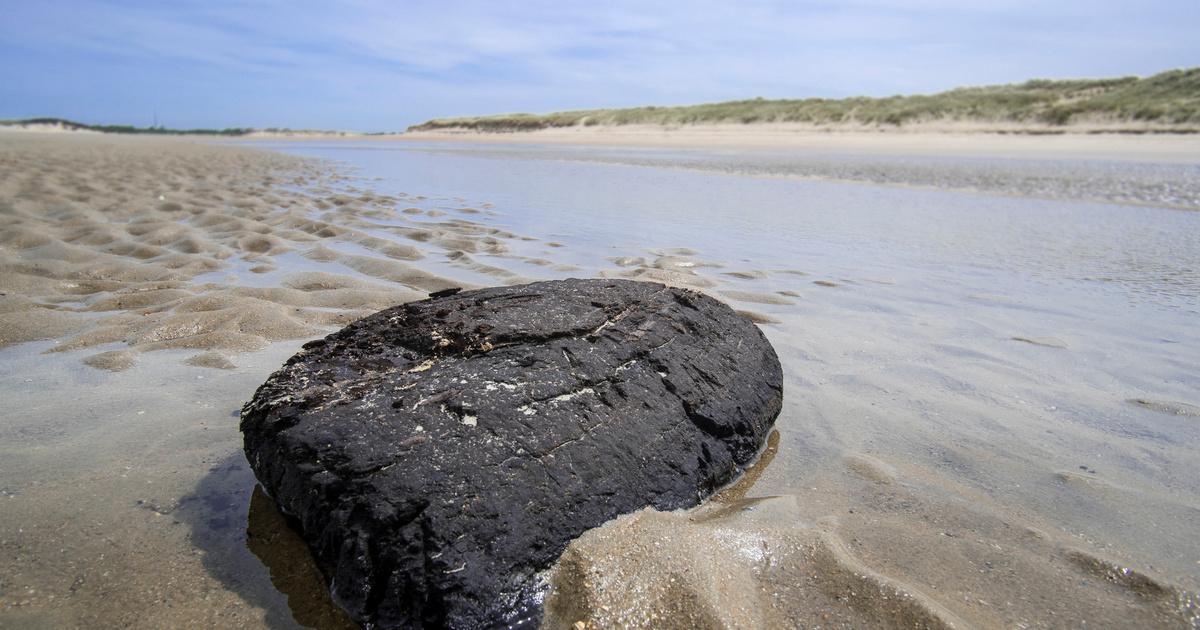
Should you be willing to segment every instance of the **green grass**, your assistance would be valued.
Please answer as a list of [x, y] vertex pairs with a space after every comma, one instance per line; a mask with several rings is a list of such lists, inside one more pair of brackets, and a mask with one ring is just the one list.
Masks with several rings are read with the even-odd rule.
[[60, 125], [67, 129], [78, 130], [88, 130], [106, 133], [130, 134], [171, 135], [204, 135], [227, 136], [241, 136], [251, 133], [255, 129], [248, 128], [204, 129], [189, 129], [183, 130], [154, 127], [138, 128], [127, 125], [92, 125], [56, 118], [34, 118], [17, 120], [0, 120], [0, 124], [7, 125]]
[[884, 98], [856, 97], [841, 99], [816, 98], [777, 100], [756, 99], [687, 106], [584, 110], [542, 114], [513, 114], [433, 120], [410, 127], [409, 131], [456, 129], [490, 132], [513, 132], [572, 126], [647, 124], [670, 126], [696, 124], [793, 122], [819, 125], [856, 124], [900, 127], [912, 123], [943, 121], [1045, 125], [1061, 127], [1079, 123], [1148, 123], [1169, 127], [1200, 125], [1200, 68], [1163, 72], [1148, 78], [1128, 77], [1109, 79], [1031, 80], [1021, 84], [959, 88], [931, 95], [893, 96]]

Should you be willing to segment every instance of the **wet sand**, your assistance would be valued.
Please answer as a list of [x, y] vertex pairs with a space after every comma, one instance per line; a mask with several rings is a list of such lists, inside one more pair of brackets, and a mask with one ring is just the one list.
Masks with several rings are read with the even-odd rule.
[[83, 362], [114, 371], [130, 367], [141, 351], [167, 349], [195, 349], [189, 361], [210, 367], [229, 367], [228, 356], [259, 350], [277, 340], [310, 338], [331, 326], [340, 326], [377, 310], [453, 286], [479, 286], [442, 277], [409, 264], [436, 252], [447, 252], [468, 267], [471, 254], [504, 252], [504, 241], [515, 236], [456, 216], [422, 221], [425, 210], [405, 206], [418, 199], [372, 193], [346, 184], [347, 178], [311, 162], [272, 153], [178, 141], [86, 135], [0, 136], [3, 213], [0, 225], [0, 284], [5, 288], [0, 316], [0, 346], [56, 338], [55, 352], [123, 346], [86, 355]]
[[[312, 585], [319, 573], [255, 489], [242, 455], [236, 415], [256, 387], [302, 343], [369, 312], [451, 286], [511, 283], [576, 274], [649, 279], [708, 291], [758, 321], [781, 354], [787, 379], [784, 411], [760, 465], [706, 506], [682, 513], [638, 512], [583, 535], [562, 558], [547, 599], [548, 627], [770, 628], [775, 627], [1198, 627], [1200, 495], [1196, 389], [1180, 375], [1195, 374], [1194, 347], [1177, 320], [1129, 315], [1089, 322], [1087, 301], [1051, 303], [1000, 282], [984, 293], [948, 270], [931, 281], [822, 267], [821, 256], [796, 256], [810, 266], [733, 260], [685, 246], [613, 251], [593, 267], [579, 267], [582, 236], [522, 235], [488, 201], [378, 192], [343, 165], [246, 148], [158, 140], [24, 135], [0, 137], [0, 356], [17, 376], [2, 388], [8, 407], [0, 417], [0, 625], [7, 627], [348, 627]], [[1172, 309], [1171, 298], [1150, 296], [1146, 309]]]
[[[242, 456], [236, 414], [257, 386], [307, 339], [322, 336], [366, 314], [443, 289], [529, 281], [527, 277], [473, 260], [478, 255], [503, 255], [515, 235], [470, 219], [488, 211], [448, 200], [373, 194], [338, 165], [251, 149], [148, 138], [29, 133], [0, 135], [0, 351], [10, 375], [2, 390], [8, 406], [0, 417], [0, 547], [0, 625], [7, 627], [296, 627], [285, 597], [272, 588], [267, 569], [246, 549], [247, 508], [254, 483]], [[539, 258], [524, 266], [568, 272], [575, 268]]]
[[414, 133], [365, 144], [383, 147], [390, 145], [435, 153], [467, 153], [476, 156], [678, 170], [748, 177], [793, 179], [1036, 198], [1066, 199], [1200, 209], [1200, 134], [1091, 134], [1078, 132], [1053, 134], [968, 132], [954, 127], [924, 131], [816, 131], [811, 127], [766, 124], [742, 126], [699, 126], [670, 129], [651, 127], [572, 128], [519, 133]]

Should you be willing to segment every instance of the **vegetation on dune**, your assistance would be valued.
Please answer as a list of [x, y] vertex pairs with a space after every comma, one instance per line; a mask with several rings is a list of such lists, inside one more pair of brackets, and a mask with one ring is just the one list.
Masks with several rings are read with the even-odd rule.
[[16, 126], [45, 125], [58, 126], [72, 130], [87, 130], [108, 133], [132, 134], [177, 135], [206, 135], [229, 136], [241, 136], [254, 132], [253, 128], [229, 128], [217, 130], [213, 129], [190, 129], [182, 130], [165, 128], [160, 126], [154, 127], [139, 128], [128, 125], [92, 125], [56, 118], [35, 118], [18, 120], [0, 120], [0, 124]]
[[666, 126], [695, 124], [788, 122], [821, 125], [848, 124], [899, 126], [912, 123], [945, 121], [1062, 126], [1078, 123], [1131, 123], [1169, 127], [1200, 124], [1200, 68], [1164, 72], [1147, 78], [1129, 77], [1109, 79], [1054, 80], [1034, 79], [1021, 84], [959, 88], [931, 95], [893, 96], [884, 98], [856, 97], [840, 99], [815, 98], [775, 100], [755, 99], [689, 106], [583, 110], [543, 114], [514, 114], [433, 120], [410, 127], [409, 131], [451, 130], [456, 129], [489, 132], [513, 132], [582, 125], [656, 124]]

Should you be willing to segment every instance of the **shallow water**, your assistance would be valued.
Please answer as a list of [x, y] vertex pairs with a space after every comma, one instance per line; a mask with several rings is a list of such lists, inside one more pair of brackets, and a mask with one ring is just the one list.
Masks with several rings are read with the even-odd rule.
[[[1056, 614], [1103, 625], [1104, 605], [1078, 611], [1078, 602], [1098, 597], [1061, 584], [1063, 567], [1037, 558], [1079, 548], [1193, 592], [1200, 558], [1200, 424], [1195, 416], [1129, 403], [1138, 398], [1196, 405], [1200, 400], [1200, 345], [1194, 332], [1200, 319], [1200, 213], [1172, 208], [1112, 203], [1113, 191], [1150, 190], [1152, 182], [1175, 178], [1179, 199], [1137, 193], [1129, 198], [1181, 206], [1196, 204], [1195, 167], [1087, 162], [827, 159], [823, 157], [654, 151], [649, 157], [625, 152], [424, 147], [398, 150], [302, 149], [306, 153], [347, 160], [388, 187], [491, 204], [489, 222], [535, 238], [528, 253], [583, 266], [584, 274], [656, 269], [698, 274], [716, 283], [707, 290], [780, 323], [762, 325], [783, 359], [788, 384], [778, 452], [750, 495], [788, 497], [792, 529], [835, 520], [828, 531], [849, 544], [856, 560], [950, 611], [941, 618], [982, 625], [1053, 624]], [[990, 172], [992, 195], [759, 176], [769, 163], [775, 173], [815, 172], [839, 178], [854, 168], [882, 182], [961, 189], [975, 187]], [[670, 574], [628, 565], [625, 578], [653, 585]], [[983, 579], [999, 557], [1011, 568], [1003, 579]], [[1038, 604], [1020, 599], [1047, 591], [1057, 594]], [[693, 543], [703, 535], [681, 526], [678, 532]], [[1176, 615], [1181, 624], [1195, 624], [1194, 613]], [[1033, 171], [1053, 185], [1030, 184]], [[970, 550], [954, 539], [973, 536]]]
[[[1200, 587], [1200, 386], [1200, 212], [1177, 209], [1199, 205], [1194, 166], [1154, 164], [857, 158], [769, 152], [626, 151], [419, 145], [287, 144], [273, 149], [352, 164], [359, 186], [408, 200], [416, 224], [457, 219], [494, 230], [503, 248], [432, 247], [412, 265], [458, 282], [484, 284], [595, 275], [656, 279], [707, 290], [754, 316], [779, 352], [785, 371], [785, 401], [773, 456], [727, 511], [699, 516], [641, 515], [602, 528], [576, 548], [581, 585], [600, 575], [621, 576], [623, 596], [559, 584], [551, 604], [587, 594], [593, 610], [560, 604], [557, 622], [629, 625], [756, 627], [919, 623], [982, 627], [1197, 626], [1193, 594]], [[240, 455], [234, 411], [301, 341], [288, 342], [234, 357], [235, 371], [183, 366], [170, 351], [148, 353], [130, 371], [113, 374], [40, 355], [42, 341], [0, 350], [0, 358], [29, 377], [3, 387], [21, 413], [6, 413], [2, 487], [26, 527], [4, 519], [4, 547], [21, 571], [1, 584], [7, 626], [106, 625], [122, 619], [159, 627], [180, 619], [162, 608], [171, 604], [212, 626], [237, 618], [246, 627], [336, 626], [340, 621], [288, 604], [243, 541], [253, 482]], [[343, 259], [285, 252], [270, 259], [279, 270], [253, 274], [240, 263], [198, 280], [262, 286], [288, 270], [323, 271], [379, 282], [381, 275]], [[336, 255], [372, 257], [375, 248], [330, 241]], [[397, 241], [383, 218], [355, 229]], [[870, 579], [875, 590], [839, 593], [848, 577]], [[888, 593], [917, 603], [902, 610], [887, 607]], [[90, 402], [44, 399], [56, 389]], [[677, 591], [655, 590], [686, 573]], [[1153, 197], [1164, 180], [1175, 197]], [[659, 561], [632, 563], [653, 550]]]
[[[893, 273], [939, 266], [963, 274], [991, 268], [1006, 277], [1036, 278], [1093, 293], [1118, 283], [1118, 291], [1194, 311], [1200, 306], [1200, 272], [1193, 263], [1200, 248], [1196, 214], [1163, 207], [1133, 208], [1100, 200], [1113, 188], [1130, 188], [1148, 172], [1182, 195], [1183, 205], [1200, 201], [1200, 165], [1127, 164], [1109, 161], [858, 158], [797, 154], [791, 163], [781, 152], [702, 154], [693, 151], [641, 152], [581, 149], [572, 154], [560, 148], [499, 150], [494, 147], [336, 148], [318, 145], [288, 150], [352, 162], [378, 186], [490, 205], [483, 221], [549, 240], [570, 238], [570, 249], [541, 252], [598, 270], [612, 253], [682, 247], [703, 250], [705, 257], [741, 269], [753, 265]], [[940, 172], [939, 188], [959, 189], [990, 173], [1015, 169], [1068, 174], [1075, 177], [1058, 189], [1037, 191], [997, 176], [994, 191], [1003, 196], [961, 193], [956, 190], [901, 189], [789, 178], [760, 178], [748, 164], [764, 163], [868, 166], [882, 173], [878, 181], [915, 186], [932, 184], [910, 174], [911, 169]]]

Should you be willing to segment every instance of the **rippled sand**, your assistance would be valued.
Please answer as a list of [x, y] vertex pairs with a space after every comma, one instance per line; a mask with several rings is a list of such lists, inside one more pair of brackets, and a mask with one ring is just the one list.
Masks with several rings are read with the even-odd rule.
[[[262, 349], [275, 340], [311, 338], [330, 326], [340, 326], [379, 309], [449, 287], [478, 285], [451, 280], [409, 264], [433, 254], [448, 254], [457, 265], [493, 277], [495, 282], [520, 283], [527, 278], [473, 261], [472, 254], [507, 252], [504, 242], [516, 236], [457, 216], [430, 220], [405, 197], [378, 195], [346, 184], [346, 178], [298, 158], [245, 149], [138, 138], [13, 136], [0, 138], [0, 284], [4, 291], [0, 309], [0, 346], [45, 339], [59, 340], [52, 351], [95, 349], [82, 360], [92, 366], [113, 370], [127, 369], [142, 351], [185, 348], [200, 351], [188, 360], [212, 367], [230, 366], [227, 356]], [[121, 344], [120, 350], [103, 350], [111, 344]]]
[[[0, 627], [293, 627], [293, 612], [270, 584], [268, 572], [246, 547], [246, 516], [253, 480], [241, 454], [236, 412], [257, 386], [301, 344], [372, 312], [443, 289], [528, 281], [528, 277], [474, 260], [477, 255], [504, 255], [515, 235], [469, 219], [487, 211], [456, 204], [444, 209], [416, 196], [373, 194], [335, 165], [263, 151], [169, 140], [99, 136], [0, 134], [0, 341], [11, 376], [3, 390], [10, 406], [0, 417], [0, 547]], [[533, 260], [531, 270], [549, 266], [569, 273], [573, 266]], [[328, 609], [315, 617], [337, 619]]]
[[686, 247], [619, 252], [594, 269], [566, 263], [576, 240], [539, 240], [502, 227], [486, 202], [378, 193], [343, 166], [257, 150], [148, 139], [25, 136], [0, 139], [0, 353], [14, 375], [1, 390], [9, 403], [0, 426], [0, 627], [350, 627], [321, 586], [320, 571], [255, 484], [242, 455], [236, 413], [261, 382], [305, 341], [370, 312], [452, 286], [512, 283], [577, 274], [654, 280], [707, 291], [759, 322], [780, 352], [787, 378], [784, 410], [762, 460], [740, 482], [697, 510], [677, 513], [637, 512], [587, 533], [573, 544], [548, 579], [547, 627], [773, 628], [800, 627], [888, 628], [1196, 627], [1199, 517], [1194, 388], [1168, 382], [1194, 364], [1159, 323], [1137, 322], [1157, 346], [1080, 324], [1077, 314], [1029, 305], [998, 287], [953, 301], [902, 280], [726, 260]]

